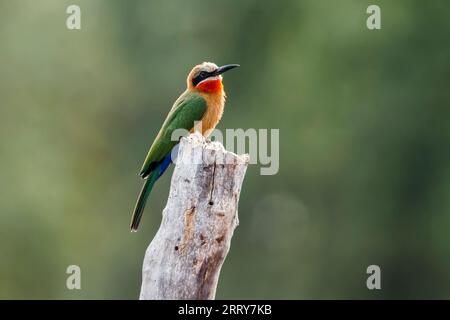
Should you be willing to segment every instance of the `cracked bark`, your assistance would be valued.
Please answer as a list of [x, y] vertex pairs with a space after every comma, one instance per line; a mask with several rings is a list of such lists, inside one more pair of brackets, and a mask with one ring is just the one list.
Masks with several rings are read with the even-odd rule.
[[247, 155], [239, 155], [226, 151], [219, 142], [207, 142], [198, 132], [181, 139], [176, 166], [172, 178], [170, 192], [167, 204], [164, 210], [160, 228], [147, 249], [143, 263], [142, 280], [140, 299], [214, 299], [221, 268], [230, 247], [231, 238], [238, 223], [237, 207], [241, 188], [249, 159]]

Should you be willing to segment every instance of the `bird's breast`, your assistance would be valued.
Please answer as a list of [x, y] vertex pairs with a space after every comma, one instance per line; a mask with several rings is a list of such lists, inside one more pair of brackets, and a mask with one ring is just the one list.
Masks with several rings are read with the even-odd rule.
[[206, 101], [207, 105], [207, 109], [201, 120], [201, 130], [200, 130], [204, 136], [210, 135], [212, 130], [214, 129], [220, 120], [223, 114], [225, 101], [225, 94], [222, 89], [220, 93], [212, 94], [206, 94], [208, 93], [201, 94]]

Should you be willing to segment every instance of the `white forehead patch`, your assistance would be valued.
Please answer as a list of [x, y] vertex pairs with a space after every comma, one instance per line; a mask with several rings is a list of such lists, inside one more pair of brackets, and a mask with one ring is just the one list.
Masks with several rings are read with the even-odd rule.
[[217, 69], [218, 67], [217, 65], [211, 62], [204, 62], [200, 65], [200, 69], [203, 71], [211, 72]]

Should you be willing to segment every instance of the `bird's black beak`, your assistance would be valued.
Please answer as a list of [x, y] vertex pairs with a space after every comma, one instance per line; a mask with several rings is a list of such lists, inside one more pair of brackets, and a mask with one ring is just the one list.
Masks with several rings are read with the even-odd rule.
[[230, 64], [219, 67], [216, 71], [215, 69], [214, 73], [216, 75], [220, 75], [232, 69], [241, 66], [238, 64]]

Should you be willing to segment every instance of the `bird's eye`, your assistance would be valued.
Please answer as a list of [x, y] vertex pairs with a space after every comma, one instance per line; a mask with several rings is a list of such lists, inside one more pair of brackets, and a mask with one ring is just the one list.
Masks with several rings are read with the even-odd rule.
[[208, 78], [209, 74], [208, 72], [204, 71], [199, 71], [195, 77], [194, 77], [192, 81], [194, 86], [195, 86], [202, 81]]

